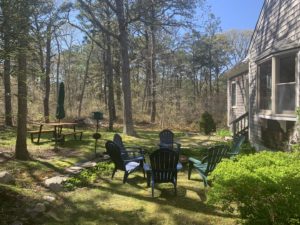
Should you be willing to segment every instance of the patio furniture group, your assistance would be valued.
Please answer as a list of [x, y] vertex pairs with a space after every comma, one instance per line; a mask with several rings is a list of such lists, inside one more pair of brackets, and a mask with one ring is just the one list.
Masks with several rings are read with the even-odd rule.
[[125, 147], [121, 137], [118, 133], [114, 135], [113, 141], [106, 141], [106, 150], [115, 166], [112, 175], [113, 178], [117, 170], [124, 171], [123, 183], [127, 182], [128, 175], [137, 170], [142, 168], [144, 176], [147, 175], [147, 186], [152, 188], [152, 197], [154, 197], [154, 188], [156, 183], [173, 183], [175, 195], [177, 194], [177, 174], [183, 167], [181, 162], [187, 162], [189, 167], [188, 170], [188, 179], [190, 179], [192, 170], [197, 170], [204, 183], [204, 187], [208, 186], [208, 182], [207, 178], [210, 172], [212, 172], [220, 161], [225, 157], [232, 158], [230, 157], [235, 156], [240, 152], [240, 147], [246, 138], [242, 136], [234, 140], [232, 149], [225, 145], [218, 145], [207, 149], [207, 155], [201, 160], [190, 157], [180, 156], [180, 150], [181, 144], [174, 142], [174, 134], [169, 130], [163, 130], [159, 135], [160, 139], [159, 148], [149, 155], [150, 163], [146, 163], [144, 150], [140, 147]]

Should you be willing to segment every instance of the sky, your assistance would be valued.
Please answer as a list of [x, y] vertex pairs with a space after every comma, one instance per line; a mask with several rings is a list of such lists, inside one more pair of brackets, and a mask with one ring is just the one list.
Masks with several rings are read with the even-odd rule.
[[243, 29], [241, 30], [247, 29], [254, 30], [257, 21], [263, 4], [264, 0], [207, 0], [207, 3], [211, 6], [211, 10], [216, 16], [220, 18], [222, 30], [225, 31], [233, 29]]

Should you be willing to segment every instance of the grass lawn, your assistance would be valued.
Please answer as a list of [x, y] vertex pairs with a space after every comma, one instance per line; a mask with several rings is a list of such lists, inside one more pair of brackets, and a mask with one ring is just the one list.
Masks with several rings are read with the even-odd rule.
[[[43, 181], [47, 178], [64, 173], [64, 169], [76, 163], [94, 157], [94, 142], [92, 138], [93, 130], [84, 130], [84, 136], [82, 141], [74, 141], [70, 136], [63, 145], [59, 146], [59, 150], [54, 151], [54, 143], [48, 141], [48, 138], [43, 138], [40, 144], [32, 144], [28, 137], [28, 149], [33, 157], [33, 161], [23, 162], [9, 158], [13, 155], [15, 140], [15, 130], [0, 130], [0, 171], [7, 170], [15, 176], [16, 180], [14, 185], [0, 185], [0, 224], [10, 224], [17, 220], [30, 225], [40, 224], [55, 225], [74, 224], [83, 225], [110, 224], [212, 224], [237, 224], [237, 215], [223, 213], [219, 208], [210, 206], [205, 203], [206, 191], [196, 171], [192, 175], [192, 180], [187, 180], [187, 169], [185, 164], [183, 170], [178, 173], [178, 193], [175, 197], [172, 184], [161, 184], [156, 186], [154, 199], [151, 195], [151, 189], [147, 188], [146, 180], [140, 170], [130, 175], [126, 184], [122, 183], [123, 172], [117, 172], [114, 179], [110, 179], [110, 172], [98, 174], [94, 182], [71, 191], [65, 191], [56, 193], [52, 192], [43, 185]], [[176, 132], [176, 139], [183, 144], [183, 155], [199, 157], [205, 153], [205, 147], [223, 140], [218, 136], [203, 136], [196, 134], [188, 135], [184, 133]], [[137, 129], [138, 138], [122, 136], [125, 144], [142, 146], [148, 152], [155, 150], [158, 142], [158, 130], [143, 129]], [[55, 201], [46, 204], [46, 212], [38, 214], [30, 214], [30, 209], [40, 202], [45, 204], [44, 196], [55, 196]], [[102, 137], [98, 145], [98, 152], [105, 152], [104, 145], [106, 140], [111, 140], [114, 133], [101, 131]]]

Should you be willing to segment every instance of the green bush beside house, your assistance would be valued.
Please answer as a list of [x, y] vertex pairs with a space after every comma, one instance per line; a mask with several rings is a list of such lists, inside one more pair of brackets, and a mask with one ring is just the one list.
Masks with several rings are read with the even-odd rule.
[[245, 156], [240, 156], [235, 161], [229, 160], [223, 160], [211, 175], [211, 177], [214, 181], [213, 186], [208, 193], [208, 203], [221, 204], [224, 210], [232, 211], [236, 208], [240, 214], [243, 224], [252, 225], [267, 225], [271, 224], [282, 225], [293, 225], [300, 224], [300, 152], [293, 153], [275, 152], [262, 152]]

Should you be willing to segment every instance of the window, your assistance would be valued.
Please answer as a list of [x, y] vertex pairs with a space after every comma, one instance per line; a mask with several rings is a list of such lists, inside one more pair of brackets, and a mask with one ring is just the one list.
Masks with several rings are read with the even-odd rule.
[[231, 87], [231, 105], [232, 107], [236, 106], [236, 83], [234, 82], [232, 82]]
[[276, 113], [281, 114], [288, 113], [292, 111], [295, 111], [295, 96], [296, 92], [295, 90], [296, 86], [295, 73], [296, 62], [295, 64], [296, 55], [294, 54], [286, 56], [278, 58], [278, 62], [279, 64], [276, 87]]
[[271, 100], [272, 92], [272, 61], [270, 60], [268, 61], [263, 63], [259, 65], [259, 100], [260, 98], [259, 105], [261, 110], [271, 110], [272, 104], [272, 98]]
[[289, 54], [283, 54], [278, 56], [274, 56], [270, 59], [258, 65], [258, 103], [259, 109], [263, 112], [274, 114], [294, 114], [296, 106], [296, 61], [297, 57], [296, 53], [291, 53]]

